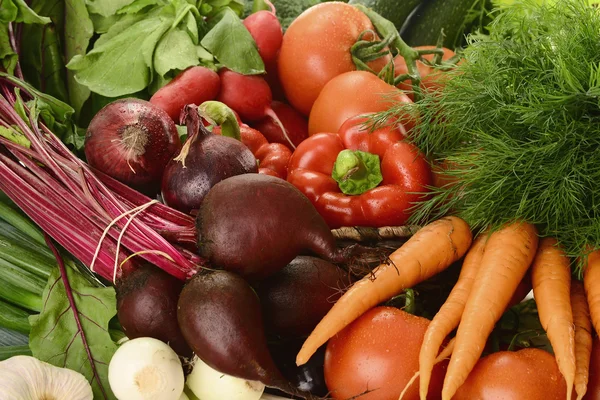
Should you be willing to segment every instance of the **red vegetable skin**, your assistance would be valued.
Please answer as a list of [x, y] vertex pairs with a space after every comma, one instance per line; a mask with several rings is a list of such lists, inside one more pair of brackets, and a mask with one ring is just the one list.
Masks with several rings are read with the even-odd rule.
[[[291, 105], [304, 115], [308, 116], [315, 101], [326, 84], [333, 78], [346, 72], [356, 70], [350, 50], [357, 41], [362, 32], [375, 30], [369, 18], [356, 8], [341, 2], [324, 2], [308, 9], [295, 19], [285, 32], [280, 52], [278, 65], [280, 78], [285, 94]], [[388, 55], [367, 64], [376, 72], [380, 71], [390, 59]], [[372, 35], [367, 35], [362, 39], [367, 40], [373, 39]], [[333, 130], [324, 130], [320, 132], [336, 132], [337, 128]], [[341, 102], [348, 101], [348, 98], [339, 98]]]
[[[271, 107], [280, 120], [283, 125], [286, 129], [287, 133], [293, 144], [297, 147], [302, 141], [308, 137], [308, 121], [304, 116], [288, 104], [278, 101], [273, 101]], [[251, 125], [261, 132], [267, 139], [271, 143], [281, 143], [291, 148], [279, 126], [270, 118], [267, 117]]]
[[272, 64], [276, 62], [278, 53], [282, 43], [283, 37], [283, 31], [280, 23], [275, 14], [271, 11], [261, 10], [250, 15], [244, 19], [243, 23], [257, 44], [258, 51], [262, 59], [265, 64]]
[[[370, 72], [362, 71], [352, 71], [337, 76], [329, 81], [323, 88], [313, 106], [309, 118], [309, 135], [325, 132], [337, 132], [343, 123], [349, 118], [362, 114], [387, 110], [393, 103], [404, 102], [411, 102], [410, 98], [397, 88], [386, 83]], [[401, 121], [409, 132], [412, 127], [407, 118]]]
[[186, 104], [192, 104], [199, 105], [205, 101], [214, 100], [218, 95], [220, 88], [220, 79], [218, 74], [212, 70], [201, 66], [193, 66], [178, 74], [171, 82], [161, 88], [151, 97], [150, 102], [165, 110], [175, 123], [179, 122], [181, 111]]
[[586, 400], [600, 400], [600, 339], [596, 336], [594, 336], [592, 344], [592, 350], [589, 371], [589, 378], [587, 392], [583, 399]]
[[181, 146], [175, 125], [164, 110], [147, 101], [133, 98], [127, 98], [114, 101], [102, 108], [92, 119], [87, 129], [84, 149], [87, 161], [89, 165], [131, 187], [144, 192], [155, 192], [159, 187], [164, 168]]
[[454, 396], [452, 400], [471, 400], [475, 399], [486, 400], [509, 399], [546, 400], [565, 400], [566, 386], [564, 379], [560, 373], [553, 355], [543, 350], [534, 348], [527, 348], [515, 352], [505, 351], [494, 353], [479, 360], [467, 379]]
[[[326, 383], [334, 399], [349, 399], [355, 396], [362, 400], [398, 400], [400, 394], [412, 377], [418, 370], [419, 351], [429, 320], [412, 315], [393, 307], [375, 307], [364, 314], [331, 339], [328, 343], [325, 358], [325, 375]], [[443, 361], [434, 368], [429, 391], [428, 399], [441, 399], [441, 389], [447, 362]], [[409, 400], [418, 399], [418, 380], [416, 380], [406, 392], [404, 399]]]
[[255, 75], [243, 75], [223, 68], [219, 73], [221, 80], [221, 90], [218, 97], [218, 101], [222, 102], [239, 114], [240, 118], [244, 121], [256, 121], [266, 117], [273, 119], [276, 124], [280, 126], [285, 135], [287, 141], [293, 147], [295, 147], [278, 117], [271, 107], [272, 98], [272, 94], [268, 84], [263, 77]]
[[[410, 215], [410, 206], [422, 196], [415, 192], [425, 192], [432, 181], [431, 170], [426, 160], [416, 147], [406, 142], [399, 142], [403, 137], [403, 131], [394, 131], [387, 127], [371, 132], [357, 130], [364, 118], [357, 118], [351, 120], [340, 129], [340, 134], [321, 133], [310, 137], [297, 148], [290, 160], [288, 171], [288, 181], [301, 190], [312, 202], [331, 228], [343, 226], [372, 226], [403, 225]], [[379, 155], [383, 180], [378, 186], [359, 195], [346, 195], [341, 192], [336, 181], [332, 177], [332, 170], [338, 154], [344, 149], [359, 150]]]

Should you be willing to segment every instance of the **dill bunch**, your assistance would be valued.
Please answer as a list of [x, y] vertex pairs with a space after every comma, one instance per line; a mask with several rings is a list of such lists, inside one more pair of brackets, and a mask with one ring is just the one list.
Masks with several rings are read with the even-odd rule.
[[515, 219], [527, 220], [537, 225], [541, 236], [555, 236], [570, 256], [579, 258], [600, 245], [600, 10], [578, 0], [564, 0], [555, 5], [541, 4], [534, 1], [520, 0], [510, 6], [498, 9], [487, 35], [473, 35], [469, 37], [463, 63], [452, 72], [442, 92], [424, 94], [423, 100], [413, 105], [398, 104], [374, 118], [375, 124], [416, 111], [420, 121], [411, 140], [432, 159], [448, 165], [447, 173], [459, 179], [459, 184], [434, 189], [432, 197], [416, 205], [412, 223], [422, 223], [449, 213], [462, 217], [474, 228], [496, 228]]

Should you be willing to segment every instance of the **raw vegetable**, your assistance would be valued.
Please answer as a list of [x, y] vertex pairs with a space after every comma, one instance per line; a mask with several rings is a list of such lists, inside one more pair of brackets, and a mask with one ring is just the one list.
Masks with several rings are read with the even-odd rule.
[[479, 235], [467, 252], [462, 264], [460, 274], [457, 282], [443, 305], [430, 323], [425, 333], [419, 356], [419, 372], [420, 376], [419, 393], [421, 399], [426, 399], [432, 371], [437, 356], [443, 343], [451, 332], [459, 325], [468, 297], [475, 282], [476, 275], [479, 270], [481, 261], [483, 257], [488, 236], [484, 233]]
[[[423, 336], [429, 323], [427, 319], [409, 314], [401, 310], [390, 307], [374, 307], [345, 328], [329, 341], [325, 357], [325, 379], [333, 399], [349, 399], [355, 397], [367, 400], [397, 400], [400, 394], [418, 368], [419, 348], [423, 340]], [[430, 399], [438, 398], [441, 391], [445, 369], [445, 363], [436, 365], [430, 387]], [[404, 399], [418, 399], [418, 386], [415, 382], [405, 394]]]
[[116, 315], [116, 302], [114, 288], [99, 288], [91, 284], [81, 275], [74, 272], [74, 264], [70, 259], [63, 260], [49, 238], [47, 244], [55, 255], [58, 265], [51, 275], [43, 295], [43, 308], [39, 315], [30, 316], [31, 330], [29, 336], [29, 344], [33, 357], [57, 366], [71, 368], [83, 374], [90, 383], [95, 397], [102, 399], [114, 399], [108, 384], [107, 370], [108, 364], [116, 349], [109, 332], [109, 321]]
[[118, 400], [179, 400], [184, 388], [184, 375], [182, 365], [176, 353], [165, 343], [157, 339], [141, 337], [127, 341], [119, 347], [111, 359], [108, 368], [108, 378], [111, 388]]
[[347, 3], [351, 5], [360, 4], [370, 8], [394, 24], [399, 31], [408, 17], [423, 0], [404, 0], [400, 2], [392, 0], [351, 0]]
[[[262, 133], [242, 123], [239, 128], [240, 130], [240, 140], [254, 155], [258, 164], [258, 173], [274, 176], [286, 180], [289, 160], [292, 153], [289, 148], [280, 143], [269, 143]], [[221, 127], [213, 127], [213, 133], [222, 134]]]
[[596, 250], [588, 255], [584, 271], [583, 280], [585, 291], [590, 313], [590, 316], [595, 332], [600, 332], [600, 286], [596, 283], [600, 281], [600, 250]]
[[180, 293], [183, 287], [183, 282], [154, 266], [145, 264], [135, 269], [124, 282], [116, 285], [117, 313], [119, 322], [128, 338], [133, 339], [140, 337], [151, 337], [165, 342], [181, 356], [191, 356], [191, 351], [184, 339], [177, 323], [177, 304]]
[[[165, 206], [103, 174], [92, 172], [89, 166], [75, 156], [46, 125], [40, 124], [39, 118], [41, 110], [47, 119], [67, 118], [73, 111], [67, 105], [48, 96], [40, 95], [24, 82], [0, 72], [0, 84], [4, 88], [0, 101], [0, 119], [2, 126], [18, 126], [17, 137], [21, 139], [18, 143], [0, 137], [3, 150], [0, 154], [0, 189], [37, 224], [67, 250], [92, 270], [107, 280], [114, 281], [135, 267], [133, 261], [125, 259], [133, 253], [173, 275], [181, 279], [191, 276], [202, 262], [198, 256], [179, 247], [193, 245], [195, 241], [193, 218]], [[30, 100], [25, 108], [19, 97], [14, 97], [15, 90]], [[15, 106], [23, 112], [23, 117], [15, 111]]]
[[268, 386], [275, 387], [293, 393], [291, 385], [281, 374], [270, 355], [267, 345], [259, 300], [256, 294], [244, 279], [231, 272], [220, 270], [204, 270], [189, 281], [181, 293], [178, 305], [178, 321], [184, 336], [195, 354], [213, 369], [225, 374], [251, 381], [259, 381]]
[[408, 220], [413, 203], [417, 202], [427, 191], [432, 182], [431, 170], [427, 161], [414, 145], [402, 141], [404, 137], [404, 128], [384, 127], [371, 132], [361, 126], [367, 117], [353, 117], [343, 124], [338, 134], [322, 133], [311, 136], [298, 147], [290, 159], [288, 180], [308, 197], [331, 228], [338, 228], [342, 226], [402, 226]]
[[595, 336], [593, 340], [592, 347], [590, 367], [589, 375], [588, 390], [584, 400], [596, 400], [600, 399], [600, 340], [598, 336]]
[[459, 388], [465, 381], [481, 355], [487, 339], [492, 330], [504, 311], [517, 287], [525, 275], [534, 258], [538, 243], [537, 231], [534, 226], [525, 222], [515, 222], [491, 233], [488, 239], [476, 280], [469, 295], [456, 335], [456, 344], [448, 368], [442, 393], [442, 400], [451, 399]]
[[324, 260], [308, 256], [298, 256], [280, 271], [254, 285], [255, 290], [260, 299], [267, 332], [284, 337], [296, 337], [308, 335], [317, 324], [326, 314], [350, 283], [347, 272]]
[[571, 399], [576, 368], [575, 347], [575, 334], [573, 322], [573, 314], [570, 301], [571, 273], [569, 260], [553, 238], [545, 238], [540, 241], [538, 249], [531, 268], [531, 276], [534, 296], [537, 304], [540, 321], [553, 347], [559, 369], [566, 382], [566, 396], [567, 400]]
[[448, 267], [463, 256], [471, 245], [472, 235], [468, 225], [460, 219], [455, 217], [448, 217], [434, 222], [420, 229], [404, 244], [389, 256], [389, 261], [380, 265], [372, 272], [356, 283], [340, 298], [329, 312], [320, 322], [305, 342], [296, 359], [298, 365], [305, 363], [315, 351], [319, 347], [349, 324], [371, 308], [387, 300], [400, 293], [403, 289], [410, 288], [436, 274]]
[[114, 101], [102, 108], [93, 118], [87, 129], [85, 141], [85, 155], [89, 165], [114, 178], [134, 188], [152, 193], [158, 190], [165, 167], [172, 157], [181, 147], [175, 124], [166, 112], [162, 109], [146, 101], [132, 98], [128, 98]]
[[[430, 157], [447, 166], [446, 174], [459, 179], [460, 184], [438, 188], [432, 197], [417, 207], [411, 222], [433, 219], [450, 211], [463, 218], [475, 229], [490, 227], [497, 228], [516, 219], [526, 221], [537, 226], [542, 237], [552, 236], [556, 238], [568, 256], [582, 257], [600, 243], [596, 222], [600, 217], [594, 207], [600, 171], [589, 160], [593, 158], [599, 144], [597, 107], [590, 97], [599, 87], [594, 65], [600, 60], [600, 44], [594, 39], [596, 28], [600, 29], [600, 11], [581, 2], [576, 0], [566, 2], [537, 4], [531, 1], [519, 1], [509, 7], [500, 8], [488, 35], [471, 36], [470, 45], [464, 52], [464, 61], [448, 73], [444, 90], [429, 94], [424, 93], [423, 99], [410, 107], [400, 104], [381, 114], [394, 117], [405, 115], [409, 109], [419, 115], [419, 122], [411, 136], [415, 144]], [[580, 273], [583, 266], [581, 261], [575, 271]]]
[[[340, 74], [358, 69], [356, 63], [361, 64], [361, 57], [355, 49], [351, 54], [351, 49], [357, 41], [362, 40], [369, 42], [378, 39], [373, 33], [375, 29], [368, 17], [356, 8], [340, 2], [327, 2], [313, 6], [298, 16], [285, 32], [280, 52], [278, 64], [279, 76], [287, 98], [292, 106], [303, 114], [308, 116], [319, 94], [328, 81]], [[391, 58], [383, 51], [380, 58], [366, 64], [376, 72], [379, 72]], [[338, 100], [349, 100], [357, 93], [352, 91], [353, 96], [341, 97]], [[369, 55], [363, 54], [365, 61], [377, 50], [375, 48]]]
[[295, 147], [278, 117], [271, 108], [272, 94], [268, 84], [262, 76], [247, 76], [228, 70], [224, 69], [219, 72], [221, 80], [221, 90], [217, 99], [231, 108], [245, 121], [256, 121], [268, 117], [272, 119], [279, 127], [288, 144], [293, 148]]
[[275, 9], [271, 3], [271, 10], [261, 10], [253, 13], [244, 19], [243, 24], [250, 33], [256, 43], [258, 51], [263, 61], [266, 66], [273, 65], [276, 63], [278, 54], [283, 40], [283, 33], [281, 25], [276, 15]]
[[261, 382], [255, 381], [249, 381], [228, 375], [222, 373], [213, 369], [196, 356], [192, 361], [193, 369], [186, 379], [186, 385], [199, 399], [206, 400], [258, 400], [260, 399], [265, 387]]
[[216, 72], [206, 67], [200, 66], [193, 66], [183, 71], [167, 84], [159, 89], [149, 100], [151, 103], [163, 109], [176, 123], [180, 122], [180, 115], [183, 110], [185, 105], [190, 104], [200, 105], [206, 101], [214, 100], [218, 95], [220, 88], [220, 78]]
[[325, 222], [305, 196], [291, 184], [281, 179], [263, 174], [244, 174], [225, 179], [214, 186], [205, 198], [196, 219], [198, 235], [198, 244], [199, 254], [214, 265], [254, 280], [266, 277], [281, 269], [296, 257], [301, 251], [309, 251], [331, 262], [346, 262], [352, 255], [361, 250], [359, 246], [343, 249], [336, 247], [333, 235]]
[[3, 400], [29, 400], [52, 399], [89, 400], [94, 399], [91, 387], [82, 374], [70, 369], [57, 367], [30, 356], [16, 356], [0, 362], [0, 392]]
[[[252, 152], [239, 141], [239, 129], [233, 113], [229, 110], [229, 122], [235, 125], [234, 137], [214, 134], [207, 130], [201, 122], [198, 108], [193, 105], [186, 105], [183, 117], [187, 126], [188, 138], [180, 153], [167, 164], [162, 178], [161, 191], [164, 202], [171, 207], [186, 213], [196, 213], [200, 207], [209, 191], [215, 184], [228, 177], [246, 173], [257, 172], [257, 164]], [[202, 104], [216, 104], [211, 102]], [[210, 117], [210, 113], [206, 114]]]
[[295, 147], [291, 147], [284, 135], [284, 133], [274, 120], [268, 117], [256, 122], [251, 125], [263, 134], [270, 143], [281, 143], [287, 146], [292, 150], [299, 145], [302, 141], [308, 137], [308, 122], [306, 118], [291, 106], [286, 103], [274, 100], [271, 104], [271, 108], [280, 120], [286, 131], [288, 136]]
[[[336, 133], [347, 119], [362, 114], [385, 111], [393, 104], [411, 102], [410, 98], [401, 91], [385, 82], [372, 73], [364, 71], [353, 71], [341, 74], [333, 78], [323, 87], [315, 101], [309, 116], [309, 135], [326, 132], [331, 133]], [[400, 123], [407, 123], [406, 118], [399, 118]]]
[[547, 400], [564, 400], [564, 394], [566, 390], [566, 385], [559, 371], [553, 355], [543, 350], [535, 348], [529, 348], [516, 351], [503, 351], [497, 352], [480, 359], [466, 381], [452, 399], [457, 400], [488, 399], [504, 398], [509, 399]]
[[581, 400], [588, 390], [589, 371], [592, 347], [592, 326], [589, 314], [589, 309], [583, 284], [577, 280], [573, 280], [571, 284], [570, 296], [575, 333], [575, 352], [576, 368], [574, 382], [574, 386], [577, 397], [577, 400]]

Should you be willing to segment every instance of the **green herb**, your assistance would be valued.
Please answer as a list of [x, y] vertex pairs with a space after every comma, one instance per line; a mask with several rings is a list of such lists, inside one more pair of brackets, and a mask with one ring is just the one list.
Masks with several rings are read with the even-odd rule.
[[[58, 269], [54, 270], [44, 291], [43, 300], [44, 305], [40, 314], [30, 317], [31, 328], [30, 339], [30, 347], [34, 357], [58, 366], [69, 368], [82, 373], [91, 382], [95, 398], [114, 399], [110, 391], [107, 377], [108, 364], [117, 347], [111, 338], [109, 331], [109, 321], [116, 315], [116, 297], [113, 287], [101, 288], [95, 287], [75, 271], [73, 261], [67, 261], [65, 267], [76, 310], [73, 309], [67, 296], [68, 292]], [[80, 320], [82, 331], [78, 326], [75, 316]]]
[[556, 5], [540, 5], [533, 1], [521, 0], [509, 7], [501, 8], [490, 28], [490, 36], [476, 35], [469, 37], [469, 46], [465, 51], [465, 60], [454, 72], [448, 72], [445, 89], [435, 94], [429, 93], [415, 106], [398, 105], [376, 117], [375, 123], [410, 112], [418, 112], [420, 121], [413, 134], [413, 141], [432, 158], [447, 165], [449, 174], [459, 179], [459, 184], [434, 189], [431, 199], [417, 205], [412, 222], [429, 220], [451, 212], [465, 219], [473, 228], [496, 227], [516, 219], [526, 220], [538, 225], [541, 236], [555, 236], [571, 256], [583, 256], [589, 251], [586, 246], [600, 247], [600, 171], [597, 153], [600, 143], [600, 40], [600, 9], [586, 5], [584, 0], [563, 1]]

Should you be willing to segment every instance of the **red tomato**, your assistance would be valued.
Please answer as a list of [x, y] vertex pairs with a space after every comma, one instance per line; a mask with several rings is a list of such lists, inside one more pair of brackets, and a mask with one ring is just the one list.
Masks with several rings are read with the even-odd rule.
[[585, 396], [584, 395], [584, 400], [600, 400], [600, 339], [596, 335], [593, 340], [592, 350], [589, 371], [589, 378], [587, 392]]
[[[357, 41], [361, 32], [375, 29], [367, 16], [356, 8], [347, 4], [339, 2], [325, 2], [310, 8], [297, 17], [287, 30], [284, 35], [279, 57], [279, 75], [287, 98], [292, 106], [302, 113], [308, 116], [312, 107], [320, 92], [327, 82], [336, 76], [345, 72], [356, 70], [356, 66], [352, 60], [350, 49]], [[389, 61], [389, 57], [384, 57], [367, 64], [377, 72]]]
[[[331, 339], [327, 345], [324, 370], [326, 383], [334, 399], [348, 399], [361, 395], [356, 399], [365, 400], [397, 400], [401, 392], [418, 369], [419, 352], [429, 320], [409, 314], [393, 307], [375, 307], [360, 317]], [[441, 389], [446, 365], [443, 363], [435, 367], [432, 377], [428, 399], [437, 399], [441, 397]], [[404, 400], [418, 400], [418, 379], [405, 394]]]
[[[443, 74], [444, 72], [431, 67], [420, 61], [417, 61], [417, 68], [421, 77], [421, 87], [425, 90], [430, 90], [434, 91], [443, 87]], [[403, 75], [409, 73], [404, 59], [400, 54], [394, 58], [395, 76]], [[406, 91], [412, 100], [412, 88], [410, 80], [400, 82], [397, 87]], [[455, 52], [447, 48], [443, 48], [443, 53], [442, 60], [447, 60], [455, 56]], [[419, 46], [414, 49], [430, 49], [435, 48], [435, 46]], [[433, 61], [434, 55], [425, 55], [422, 57], [429, 61]]]
[[[294, 145], [298, 146], [302, 141], [308, 137], [308, 122], [304, 116], [288, 104], [277, 101], [274, 101], [270, 104], [272, 109], [278, 117], [285, 128], [288, 136]], [[264, 135], [270, 143], [281, 143], [288, 146], [290, 145], [284, 136], [281, 129], [271, 117], [267, 117], [251, 125]]]
[[166, 111], [175, 122], [179, 124], [180, 113], [184, 106], [188, 104], [194, 104], [199, 105], [205, 101], [214, 100], [217, 96], [220, 90], [220, 79], [217, 73], [205, 67], [199, 66], [191, 67], [180, 73], [171, 81], [166, 85], [161, 88], [151, 97], [150, 102]]
[[466, 381], [458, 390], [452, 400], [502, 400], [506, 399], [541, 400], [564, 400], [566, 396], [566, 384], [559, 370], [553, 355], [541, 349], [530, 348], [517, 351], [503, 351], [495, 353], [480, 359]]
[[[323, 88], [314, 104], [309, 117], [309, 135], [324, 132], [337, 132], [341, 126], [348, 118], [367, 113], [384, 111], [396, 102], [411, 102], [410, 98], [401, 91], [385, 82], [372, 73], [364, 71], [353, 71], [344, 73], [330, 80]], [[407, 131], [411, 129], [410, 125], [406, 127]]]

